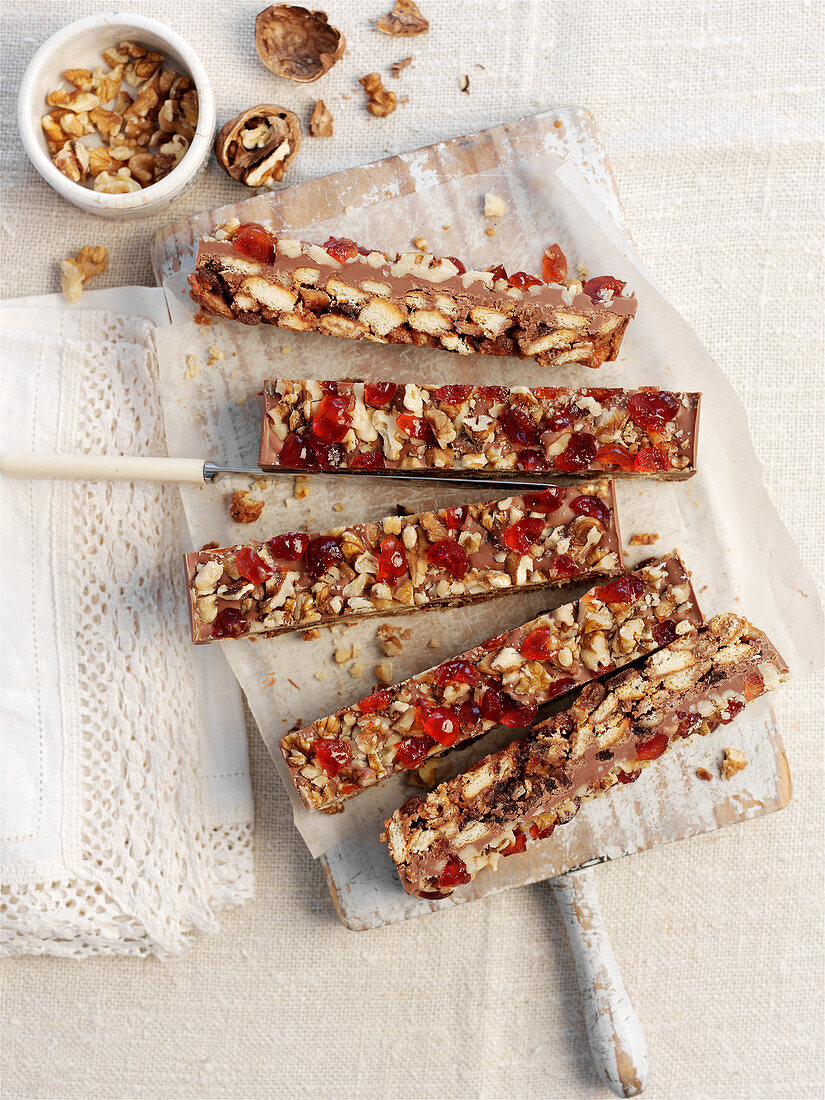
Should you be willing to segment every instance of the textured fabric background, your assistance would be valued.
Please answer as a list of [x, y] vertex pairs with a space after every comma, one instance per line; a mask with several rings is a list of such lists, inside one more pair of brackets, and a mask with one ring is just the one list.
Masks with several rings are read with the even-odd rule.
[[[390, 2], [328, 0], [333, 20], [347, 34], [348, 54], [319, 84], [299, 87], [270, 76], [253, 53], [252, 24], [261, 3], [168, 0], [122, 6], [167, 20], [198, 49], [216, 89], [220, 121], [256, 101], [280, 102], [307, 117], [314, 99], [323, 97], [337, 121], [333, 140], [307, 139], [287, 179], [294, 182], [567, 102], [587, 105], [598, 119], [640, 254], [727, 372], [745, 401], [772, 497], [821, 583], [825, 558], [823, 523], [823, 177], [825, 4], [805, 2], [472, 2], [421, 1], [433, 25], [429, 36], [405, 41], [379, 35], [371, 24]], [[572, 962], [550, 891], [539, 886], [375, 933], [350, 934], [336, 922], [323, 879], [292, 826], [286, 798], [254, 734], [257, 898], [179, 962], [13, 960], [4, 965], [3, 1090], [8, 1097], [470, 1097], [482, 1099], [600, 1097], [580, 1019]], [[788, 686], [775, 703], [795, 776], [795, 802], [781, 814], [605, 866], [598, 871], [602, 902], [623, 974], [647, 1030], [652, 1066], [649, 1096], [658, 1098], [798, 1097], [821, 1096], [823, 1035], [822, 964], [823, 700], [821, 680]], [[57, 289], [59, 259], [86, 243], [108, 244], [111, 285], [151, 280], [146, 248], [157, 226], [239, 195], [214, 164], [193, 191], [153, 221], [118, 227], [63, 206], [27, 163], [15, 130], [15, 90], [29, 56], [69, 16], [67, 4], [4, 1], [3, 16], [4, 296]], [[409, 102], [384, 121], [366, 115], [357, 76], [376, 69]], [[416, 60], [398, 82], [387, 79], [390, 62], [412, 53]], [[74, 2], [71, 18], [114, 5]], [[458, 90], [462, 73], [470, 74], [470, 96]]]

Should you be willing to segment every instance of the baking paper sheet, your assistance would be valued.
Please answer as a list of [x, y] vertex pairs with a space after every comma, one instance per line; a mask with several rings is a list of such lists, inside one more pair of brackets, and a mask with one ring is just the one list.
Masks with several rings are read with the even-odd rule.
[[[366, 378], [403, 381], [620, 386], [656, 385], [670, 389], [703, 392], [698, 474], [686, 483], [617, 482], [627, 564], [678, 548], [690, 568], [705, 616], [729, 609], [745, 615], [768, 632], [798, 677], [821, 664], [822, 619], [813, 584], [803, 569], [795, 547], [765, 493], [741, 402], [685, 322], [646, 277], [591, 189], [570, 163], [545, 155], [445, 184], [432, 174], [421, 174], [415, 195], [397, 196], [326, 222], [288, 226], [289, 235], [311, 241], [346, 235], [373, 247], [408, 250], [411, 236], [422, 235], [436, 254], [454, 254], [476, 269], [501, 261], [510, 270], [539, 271], [543, 247], [557, 240], [572, 267], [585, 262], [591, 275], [609, 273], [626, 280], [640, 301], [637, 316], [628, 328], [619, 360], [594, 371], [572, 366], [549, 370], [515, 358], [463, 357], [431, 349], [376, 345], [219, 321], [207, 326], [181, 320], [156, 332], [170, 454], [250, 466], [256, 465], [260, 422], [259, 390], [266, 377]], [[376, 839], [384, 820], [411, 792], [401, 776], [359, 796], [336, 815], [307, 814], [296, 795], [276, 743], [284, 733], [359, 700], [376, 686], [374, 667], [386, 659], [377, 646], [376, 630], [384, 621], [410, 632], [402, 654], [391, 661], [394, 680], [402, 679], [573, 596], [566, 592], [519, 594], [472, 607], [322, 629], [320, 639], [305, 641], [300, 635], [220, 643], [249, 700], [255, 719], [292, 796], [296, 824], [314, 857], [346, 839]], [[228, 502], [234, 488], [249, 488], [250, 478], [226, 478], [213, 485], [182, 490], [194, 549], [212, 540], [222, 544], [270, 537], [286, 530], [317, 530], [392, 514], [399, 503], [416, 510], [483, 498], [484, 492], [348, 477], [309, 477], [309, 495], [298, 501], [291, 476], [261, 480], [253, 491], [267, 502], [259, 522], [241, 527], [229, 519]], [[449, 772], [512, 737], [512, 731], [497, 731], [447, 759]], [[502, 195], [509, 209], [491, 238], [484, 233], [491, 223], [479, 214], [486, 191]], [[173, 318], [186, 316], [185, 270], [172, 279]], [[629, 548], [630, 537], [637, 532], [658, 532], [660, 539], [653, 547]], [[359, 655], [338, 665], [334, 652], [359, 647]], [[751, 722], [765, 717], [767, 702], [749, 708]]]

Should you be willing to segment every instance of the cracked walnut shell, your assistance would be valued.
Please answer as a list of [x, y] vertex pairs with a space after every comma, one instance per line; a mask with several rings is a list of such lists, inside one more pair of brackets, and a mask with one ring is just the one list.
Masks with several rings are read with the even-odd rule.
[[345, 47], [344, 35], [328, 23], [326, 12], [310, 10], [298, 6], [282, 4], [269, 7], [257, 15], [255, 27], [255, 47], [264, 65], [277, 75], [300, 82], [312, 82], [324, 75], [343, 55]]
[[261, 104], [247, 110], [225, 124], [218, 134], [215, 143], [215, 151], [218, 161], [231, 177], [251, 187], [271, 187], [282, 179], [285, 171], [298, 152], [301, 142], [301, 124], [297, 115], [282, 107], [270, 104]]
[[403, 37], [416, 36], [425, 33], [429, 30], [430, 24], [423, 16], [414, 0], [396, 0], [394, 9], [389, 13], [379, 18], [376, 22], [377, 29], [389, 35]]

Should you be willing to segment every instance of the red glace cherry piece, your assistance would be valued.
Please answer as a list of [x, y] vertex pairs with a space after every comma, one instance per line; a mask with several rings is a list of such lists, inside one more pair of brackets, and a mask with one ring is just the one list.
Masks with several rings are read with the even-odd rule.
[[556, 827], [555, 821], [542, 829], [538, 829], [535, 835], [535, 839], [543, 839], [551, 837]]
[[479, 726], [481, 717], [481, 711], [479, 705], [472, 700], [467, 700], [461, 706], [458, 713], [460, 725], [463, 732], [469, 731], [473, 731]]
[[430, 737], [426, 735], [422, 737], [410, 737], [403, 740], [398, 746], [396, 753], [396, 760], [402, 768], [410, 769], [418, 767], [427, 757], [435, 741]]
[[579, 574], [581, 570], [578, 564], [569, 556], [565, 554], [555, 554], [551, 563], [551, 567], [553, 571], [558, 577], [571, 578]]
[[721, 719], [722, 724], [728, 724], [743, 710], [744, 703], [735, 699], [730, 699], [722, 715]]
[[451, 889], [459, 885], [465, 884], [471, 881], [471, 877], [467, 870], [466, 865], [462, 859], [456, 855], [451, 855], [448, 860], [444, 870], [442, 872], [437, 881], [437, 885], [443, 889]]
[[638, 576], [627, 574], [617, 578], [605, 585], [595, 588], [594, 592], [598, 599], [606, 603], [619, 603], [628, 604], [642, 597], [647, 590], [645, 583]]
[[564, 451], [556, 459], [556, 468], [566, 472], [573, 472], [587, 468], [594, 460], [598, 448], [595, 439], [591, 434], [583, 432], [574, 432]]
[[348, 464], [350, 469], [359, 469], [371, 471], [379, 470], [383, 470], [385, 466], [383, 455], [380, 451], [372, 451], [356, 455], [351, 458]]
[[639, 760], [652, 760], [657, 758], [663, 754], [667, 747], [669, 739], [666, 733], [658, 733], [646, 740], [636, 742], [636, 755]]
[[541, 435], [541, 426], [535, 423], [530, 416], [512, 405], [507, 405], [501, 412], [499, 418], [503, 430], [509, 440], [529, 446], [533, 446], [539, 442]]
[[212, 638], [238, 638], [243, 632], [245, 621], [243, 614], [236, 608], [228, 607], [220, 610], [212, 624]]
[[262, 263], [270, 264], [274, 262], [276, 251], [276, 240], [262, 225], [255, 223], [245, 223], [240, 226], [232, 238], [231, 242], [234, 249], [249, 258]]
[[751, 671], [746, 674], [743, 687], [743, 693], [747, 701], [751, 701], [764, 693], [764, 680], [761, 674], [757, 671]]
[[550, 417], [546, 420], [546, 429], [553, 431], [562, 431], [570, 427], [581, 414], [579, 410], [574, 408], [572, 404], [569, 404], [563, 408], [558, 410]]
[[663, 646], [668, 645], [676, 639], [676, 631], [674, 623], [668, 619], [655, 624], [652, 631], [654, 639], [658, 645]]
[[274, 575], [274, 570], [260, 556], [257, 552], [248, 547], [244, 547], [236, 554], [236, 565], [240, 575], [254, 585], [261, 585], [270, 577]]
[[298, 434], [289, 434], [285, 439], [278, 457], [279, 465], [285, 467], [303, 469], [314, 465], [314, 456], [306, 438]]
[[610, 510], [602, 501], [595, 497], [589, 496], [580, 496], [571, 502], [571, 510], [581, 515], [586, 515], [597, 520], [606, 530], [609, 525], [610, 519]]
[[612, 276], [600, 276], [588, 280], [583, 287], [584, 293], [588, 295], [595, 304], [606, 300], [610, 291], [614, 298], [620, 295], [626, 284]]
[[364, 389], [364, 398], [365, 404], [371, 407], [380, 408], [389, 406], [395, 396], [398, 386], [393, 383], [366, 383]]
[[485, 270], [492, 274], [494, 283], [500, 280], [507, 281], [508, 277], [505, 268], [501, 265], [492, 265]]
[[640, 776], [642, 772], [642, 769], [636, 769], [627, 772], [622, 770], [617, 771], [617, 775], [618, 781], [623, 784], [629, 784], [635, 782]]
[[317, 464], [326, 469], [337, 468], [344, 463], [345, 451], [341, 443], [337, 442], [330, 443], [320, 439], [313, 435], [309, 435], [308, 441]]
[[466, 268], [462, 261], [457, 258], [453, 256], [444, 257], [451, 261], [455, 265], [458, 270], [459, 275], [466, 273]]
[[500, 719], [500, 723], [509, 728], [526, 728], [534, 721], [537, 711], [537, 707], [517, 702], [509, 697], [506, 697], [507, 706]]
[[437, 388], [433, 393], [434, 399], [453, 405], [457, 405], [466, 400], [472, 390], [472, 386], [468, 385], [448, 385]]
[[460, 722], [457, 714], [451, 707], [437, 707], [431, 708], [420, 704], [416, 709], [416, 716], [419, 723], [427, 735], [445, 747], [453, 746], [460, 735]]
[[492, 651], [501, 647], [506, 637], [506, 632], [502, 632], [502, 633], [486, 640], [480, 644], [480, 648], [486, 652]]
[[422, 417], [418, 417], [408, 413], [403, 413], [397, 417], [396, 421], [399, 428], [412, 438], [423, 440], [430, 440], [433, 438], [431, 428], [427, 420]]
[[455, 507], [446, 509], [444, 513], [444, 520], [445, 526], [449, 529], [457, 529], [461, 527], [467, 517], [468, 511], [467, 506], [457, 506]]
[[326, 394], [319, 403], [312, 421], [312, 431], [316, 438], [327, 443], [334, 443], [341, 442], [352, 424], [351, 410], [353, 403], [352, 395], [343, 396]]
[[554, 244], [545, 250], [542, 260], [542, 273], [545, 282], [565, 284], [567, 274], [567, 259], [558, 244]]
[[406, 573], [408, 568], [407, 556], [403, 544], [393, 536], [386, 536], [382, 539], [378, 559], [378, 574], [379, 580], [394, 580]]
[[591, 387], [583, 390], [581, 395], [590, 397], [597, 402], [601, 402], [612, 399], [616, 395], [622, 392], [616, 389]]
[[357, 245], [354, 241], [344, 238], [337, 238], [330, 236], [322, 247], [326, 250], [329, 255], [340, 262], [344, 262], [349, 259], [353, 258], [359, 254], [359, 250]]
[[676, 710], [676, 718], [678, 719], [677, 734], [680, 736], [687, 736], [697, 730], [701, 726], [701, 717], [696, 713], [687, 712]]
[[646, 431], [660, 431], [665, 424], [675, 419], [680, 406], [679, 399], [672, 394], [665, 392], [641, 392], [632, 394], [628, 402], [628, 414], [631, 420], [639, 427]]
[[507, 708], [507, 700], [504, 694], [494, 687], [488, 685], [483, 694], [480, 703], [480, 709], [482, 717], [490, 721], [497, 722], [505, 712]]
[[329, 568], [342, 560], [343, 556], [340, 545], [335, 538], [328, 536], [320, 536], [310, 541], [305, 552], [306, 568], [309, 575], [316, 579], [320, 578]]
[[634, 461], [633, 457], [627, 449], [621, 445], [617, 444], [608, 444], [599, 448], [596, 453], [596, 460], [600, 463], [606, 466], [613, 466], [625, 471], [630, 471], [634, 469]]
[[574, 680], [569, 677], [563, 677], [554, 682], [546, 690], [547, 702], [564, 694], [574, 686]]
[[550, 400], [554, 399], [560, 395], [569, 392], [564, 387], [554, 387], [544, 386], [535, 388], [534, 393], [541, 400]]
[[522, 656], [529, 660], [546, 661], [553, 657], [561, 649], [561, 642], [556, 631], [546, 627], [539, 627], [529, 633], [523, 641], [520, 648]]
[[544, 530], [545, 523], [537, 518], [529, 517], [520, 520], [503, 529], [501, 536], [502, 541], [508, 549], [524, 554], [533, 546]]
[[557, 510], [561, 502], [563, 493], [562, 489], [551, 486], [537, 493], [530, 493], [523, 496], [524, 505], [528, 510], [545, 514], [549, 514]]
[[338, 394], [338, 383], [334, 381], [319, 381], [319, 384], [323, 392], [327, 394]]
[[526, 834], [520, 832], [515, 835], [514, 840], [507, 845], [502, 851], [502, 856], [507, 856], [525, 851], [527, 841]]
[[640, 472], [656, 472], [670, 469], [671, 464], [668, 455], [659, 447], [654, 446], [640, 449], [636, 455], [634, 464], [634, 468]]
[[504, 402], [510, 394], [508, 388], [497, 386], [482, 386], [477, 388], [477, 393], [480, 398], [493, 404]]
[[523, 449], [518, 453], [517, 460], [517, 465], [522, 469], [529, 473], [539, 473], [546, 472], [550, 469], [550, 465], [542, 452], [530, 449]]
[[292, 561], [298, 561], [305, 552], [310, 540], [307, 534], [300, 532], [290, 532], [270, 539], [269, 544], [274, 558]]
[[442, 687], [448, 683], [462, 683], [472, 685], [479, 683], [479, 676], [472, 664], [468, 661], [463, 659], [456, 659], [445, 662], [433, 672], [433, 681]]
[[466, 552], [455, 540], [445, 539], [433, 543], [429, 548], [427, 554], [430, 563], [444, 570], [456, 579], [460, 579], [465, 576], [469, 568], [469, 562]]
[[388, 689], [383, 689], [375, 692], [359, 702], [358, 706], [362, 713], [373, 713], [380, 710], [386, 709], [392, 700], [392, 692]]
[[519, 271], [510, 276], [508, 282], [509, 286], [521, 289], [525, 289], [531, 286], [538, 285], [542, 285], [542, 280], [535, 276]]
[[322, 769], [331, 777], [336, 776], [345, 765], [349, 763], [352, 757], [352, 749], [350, 744], [339, 740], [327, 739], [319, 739], [312, 742], [312, 749]]

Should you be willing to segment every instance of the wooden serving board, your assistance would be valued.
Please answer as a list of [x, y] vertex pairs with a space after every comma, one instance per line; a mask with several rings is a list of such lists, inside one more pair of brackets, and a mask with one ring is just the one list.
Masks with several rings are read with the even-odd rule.
[[[572, 869], [629, 854], [781, 809], [790, 802], [791, 790], [787, 761], [772, 713], [766, 704], [707, 738], [683, 742], [633, 784], [584, 805], [576, 818], [548, 841], [503, 861], [496, 872], [483, 871], [472, 883], [439, 902], [406, 896], [384, 846], [376, 840], [343, 840], [320, 858], [337, 913], [347, 927], [359, 930], [372, 928], [562, 874]], [[479, 210], [468, 211], [460, 199], [465, 185], [478, 192], [479, 174], [504, 169], [517, 174], [539, 155], [550, 153], [567, 159], [583, 175], [625, 239], [629, 239], [616, 189], [592, 117], [581, 108], [559, 109], [268, 194], [258, 196], [188, 219], [157, 235], [151, 252], [157, 280], [168, 290], [173, 319], [186, 319], [196, 312], [187, 295], [186, 275], [193, 269], [197, 239], [234, 215], [242, 221], [271, 221], [275, 227], [308, 227], [364, 210], [370, 243], [400, 247], [410, 243], [381, 239], [379, 206], [405, 200], [436, 184], [455, 183], [454, 201], [442, 211], [444, 221], [457, 243], [442, 252], [461, 255], [462, 219], [478, 222]], [[739, 747], [748, 758], [748, 767], [731, 781], [722, 780], [717, 769], [724, 747]], [[489, 737], [482, 744], [453, 755], [461, 762], [491, 749]], [[318, 372], [321, 377], [330, 342], [310, 335], [317, 342]], [[698, 767], [708, 768], [714, 778], [704, 782], [695, 775]], [[421, 654], [420, 668], [433, 663], [432, 651]], [[270, 751], [279, 752], [275, 740], [265, 737]], [[508, 212], [508, 220], [521, 217], [518, 208]], [[409, 236], [428, 229], [417, 223]]]

